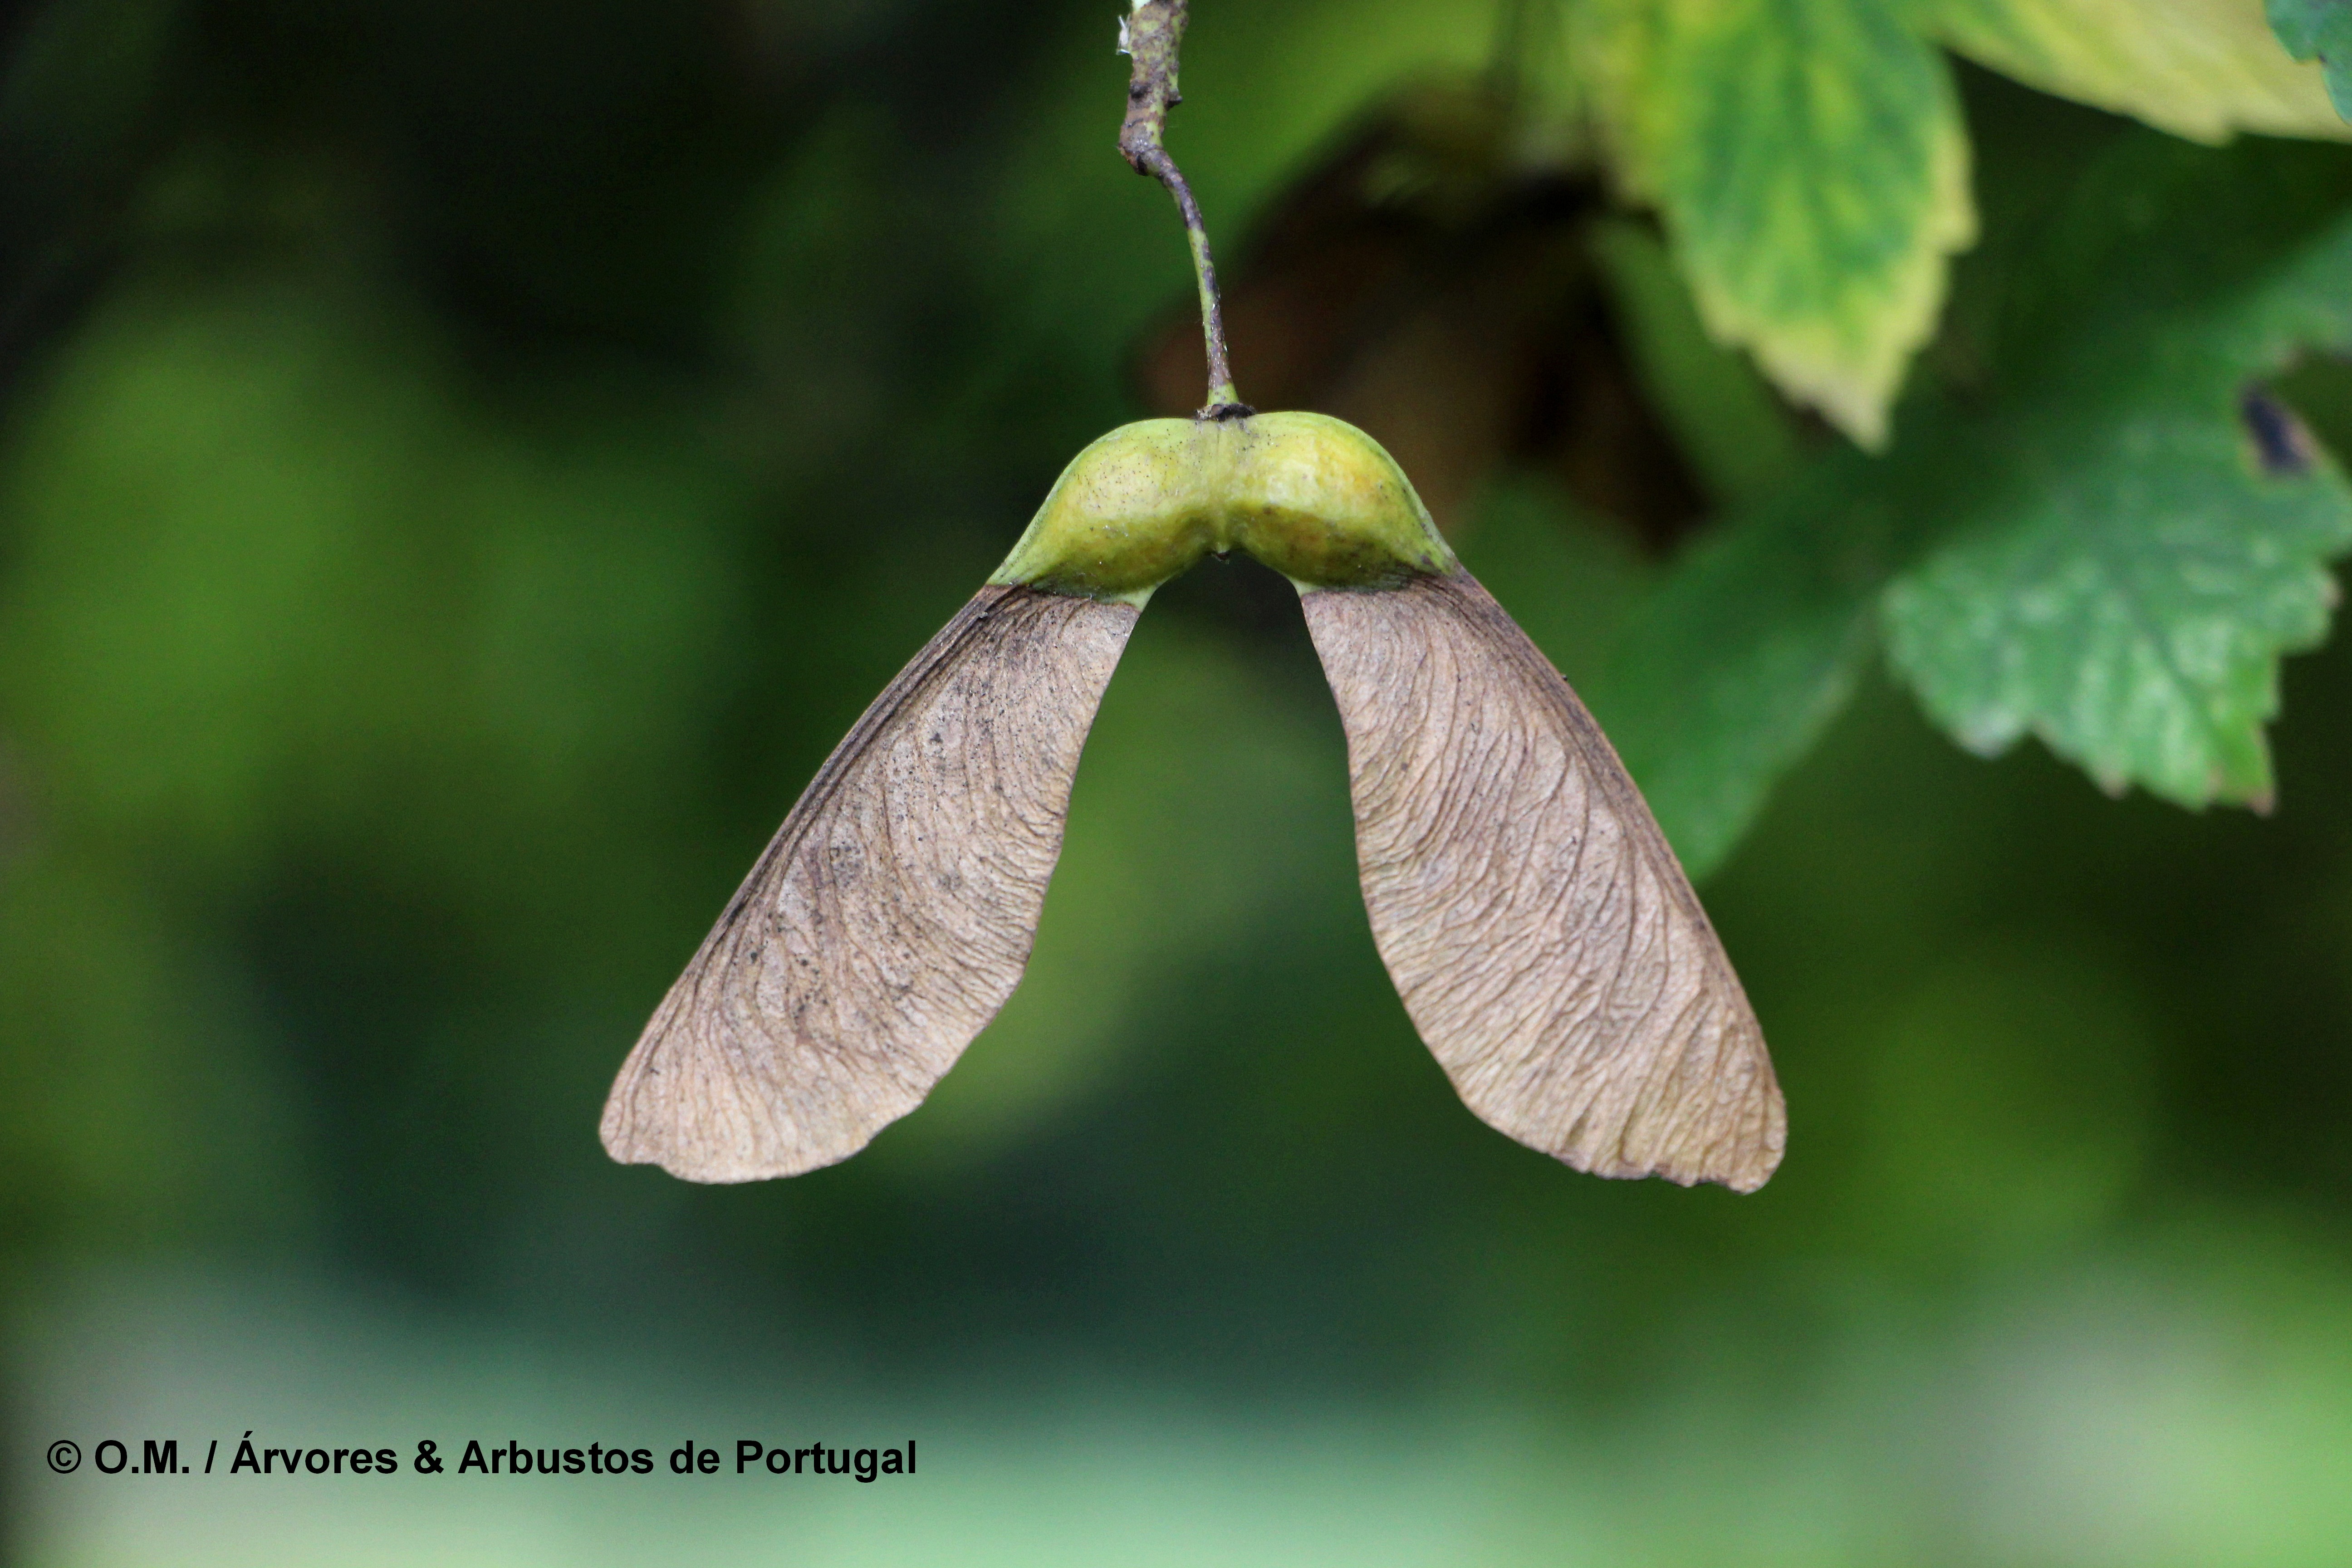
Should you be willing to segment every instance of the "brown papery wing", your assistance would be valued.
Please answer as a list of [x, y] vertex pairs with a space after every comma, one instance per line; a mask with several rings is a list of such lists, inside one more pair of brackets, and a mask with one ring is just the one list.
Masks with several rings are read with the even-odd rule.
[[1600, 729], [1560, 676], [1480, 584], [1460, 572], [1385, 590], [1304, 592], [1306, 616], [1340, 710], [1348, 740], [1361, 880], [1376, 943], [1412, 1020], [1471, 1110], [1500, 1131], [1587, 1172], [1756, 1189], [1773, 1173], [1785, 1143], [1785, 1111], [1759, 1026], [1721, 944], [1651, 813]]
[[602, 1121], [604, 1147], [619, 1162], [656, 1163], [690, 1181], [731, 1182], [793, 1174], [844, 1159], [918, 1103], [1012, 994], [1023, 972], [1062, 839], [1070, 789], [1085, 738], [1139, 613], [1137, 607], [993, 584], [982, 590], [877, 699], [824, 765], [644, 1032], [615, 1081]]

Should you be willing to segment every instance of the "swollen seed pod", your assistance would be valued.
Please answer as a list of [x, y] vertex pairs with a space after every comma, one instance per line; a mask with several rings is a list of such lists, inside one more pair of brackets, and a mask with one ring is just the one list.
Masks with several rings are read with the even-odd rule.
[[1496, 1128], [1582, 1171], [1755, 1189], [1779, 1163], [1785, 1114], [1759, 1029], [1731, 965], [1654, 820], [1604, 737], [1564, 680], [1453, 555], [1395, 463], [1362, 431], [1315, 414], [1131, 424], [1099, 439], [1073, 460], [997, 574], [881, 695], [827, 761], [646, 1029], [612, 1089], [602, 1131], [611, 1155], [704, 1182], [793, 1174], [845, 1158], [917, 1104], [1013, 992], [1029, 953], [1085, 737], [1134, 621], [1154, 589], [1211, 552], [1245, 551], [1295, 583], [1347, 731], [1361, 883], [1377, 945], [1412, 1018], [1470, 1109]]

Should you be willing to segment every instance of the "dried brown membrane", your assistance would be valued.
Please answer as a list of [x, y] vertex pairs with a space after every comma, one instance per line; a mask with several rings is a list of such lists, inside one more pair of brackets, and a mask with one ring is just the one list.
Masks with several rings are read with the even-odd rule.
[[1246, 550], [1295, 583], [1347, 730], [1361, 881], [1376, 943], [1411, 1016], [1470, 1109], [1495, 1128], [1581, 1171], [1756, 1189], [1777, 1167], [1786, 1139], [1784, 1106], [1752, 1008], [1685, 876], [1607, 740], [1559, 674], [1452, 555], [1396, 464], [1361, 431], [1318, 415], [1276, 414], [1237, 418], [1150, 421], [1111, 432], [1076, 458], [1003, 567], [884, 691], [824, 765], [644, 1032], [608, 1099], [602, 1136], [612, 1157], [710, 1183], [791, 1175], [845, 1158], [916, 1105], [1011, 994], [1030, 952], [1084, 740], [1132, 626], [1153, 588], [1212, 551]]

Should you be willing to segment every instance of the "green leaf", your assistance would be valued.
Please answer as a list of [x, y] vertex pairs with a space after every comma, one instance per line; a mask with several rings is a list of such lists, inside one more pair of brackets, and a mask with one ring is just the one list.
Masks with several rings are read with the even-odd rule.
[[[1933, 451], [1939, 405], [1931, 390], [1905, 409], [1890, 453], [1874, 458], [1836, 443], [1809, 459], [1790, 452], [1771, 482], [1742, 494], [1637, 610], [1603, 679], [1587, 693], [1691, 874], [1703, 878], [1725, 860], [1761, 811], [1777, 779], [1807, 754], [1845, 706], [1879, 649], [1877, 610], [1883, 587], [1932, 541], [1936, 495], [1920, 493], [1919, 454]], [[2027, 107], [2051, 110], [1987, 144], [1985, 242], [1962, 263], [1951, 320], [1969, 337], [1986, 336], [1978, 322], [2004, 320], [2044, 282], [2048, 212], [2063, 207], [2085, 155], [2117, 134], [2103, 118], [2011, 90]], [[1994, 344], [1957, 356], [1971, 367], [1985, 362]], [[1990, 118], [1999, 127], [2017, 121], [2015, 104]], [[2083, 291], [2077, 283], [2060, 286], [2068, 302]], [[1955, 358], [1945, 344], [1930, 363]]]
[[[1945, 476], [1936, 526], [1949, 541], [1890, 587], [1883, 608], [1891, 657], [1933, 715], [1971, 750], [1995, 753], [2032, 732], [2114, 791], [2136, 783], [2182, 805], [2268, 801], [2273, 781], [2262, 726], [2278, 711], [2278, 658], [2323, 639], [2335, 591], [2325, 563], [2352, 545], [2352, 496], [2336, 468], [2248, 393], [2308, 347], [2352, 345], [2352, 159], [2283, 143], [2210, 154], [2150, 139], [2129, 143], [2077, 193], [2078, 212], [2164, 215], [2095, 235], [2054, 235], [2053, 258], [2105, 281], [2062, 342], [2012, 376], [2015, 395], [1948, 429], [1925, 471]], [[2058, 317], [2047, 310], [2020, 320], [2019, 341], [2052, 332]]]
[[[2239, 405], [2246, 389], [2308, 345], [2352, 342], [2352, 161], [2334, 149], [2269, 142], [2216, 153], [2133, 132], [2102, 155], [2056, 124], [2000, 154], [2010, 185], [2042, 185], [2038, 200], [2005, 204], [1959, 281], [1969, 341], [1937, 349], [1949, 388], [1930, 383], [1906, 403], [1886, 457], [1836, 451], [1809, 463], [1790, 487], [1730, 512], [1639, 610], [1593, 705], [1694, 876], [1705, 876], [1734, 848], [1780, 774], [1803, 757], [1843, 707], [1886, 633], [1897, 665], [1940, 721], [1981, 750], [2037, 731], [2107, 782], [2142, 781], [2174, 799], [2260, 798], [2269, 785], [2259, 725], [2274, 711], [2277, 656], [2319, 637], [2329, 594], [2322, 562], [2352, 542], [2352, 505], [2335, 469], [2316, 455], [2303, 474], [2266, 474]], [[2043, 181], [2030, 159], [2072, 174]]]
[[1847, 450], [1818, 462], [1770, 502], [1747, 509], [1695, 551], [1643, 609], [1594, 699], [1595, 709], [1691, 877], [1703, 878], [1721, 863], [1752, 824], [1778, 778], [1804, 756], [1847, 703], [1877, 646], [1873, 613], [1878, 590], [1902, 562], [1904, 516], [1881, 488], [1883, 464]]
[[2340, 117], [2352, 121], [2352, 5], [2344, 0], [2267, 0], [2267, 16], [2280, 42], [2296, 61], [2317, 61], [2324, 67], [2326, 89]]
[[2339, 138], [2352, 133], [2331, 110], [2318, 68], [2291, 59], [2279, 37], [2303, 58], [2332, 49], [2352, 62], [2352, 0], [2271, 0], [2279, 38], [2266, 26], [2257, 0], [1584, 0], [1570, 12], [1571, 57], [1625, 188], [1660, 208], [1707, 328], [1719, 341], [1747, 348], [1786, 394], [1814, 407], [1867, 447], [1884, 445], [1888, 410], [1944, 300], [1948, 256], [1971, 244], [1976, 225], [1968, 185], [1969, 148], [1948, 68], [1932, 39], [2041, 89], [2126, 114], [2187, 138], [2220, 143], [2240, 132]]
[[1887, 411], [1913, 353], [1930, 334], [1944, 295], [1947, 257], [1974, 238], [1966, 139], [1948, 62], [1909, 26], [1900, 0], [1597, 0], [1576, 12], [1577, 56], [1628, 188], [1659, 205], [1706, 325], [1719, 340], [1748, 347], [1779, 385], [1868, 447], [1884, 441]]
[[[2267, 26], [2258, 0], [1931, 0], [1927, 21], [1933, 33], [1965, 56], [2039, 89], [2137, 118], [2176, 135], [2218, 144], [2242, 130], [2287, 136], [2346, 136], [2316, 69], [2307, 64], [2310, 49], [2284, 50]], [[2273, 17], [2288, 8], [2352, 12], [2337, 0], [2272, 0]]]

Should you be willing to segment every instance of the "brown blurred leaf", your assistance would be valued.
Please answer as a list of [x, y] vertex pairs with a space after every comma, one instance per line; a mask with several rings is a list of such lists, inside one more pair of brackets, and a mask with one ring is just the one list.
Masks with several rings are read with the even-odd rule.
[[[1671, 542], [1702, 513], [1706, 500], [1672, 439], [1644, 402], [1585, 247], [1585, 224], [1605, 208], [1601, 187], [1590, 173], [1516, 163], [1508, 105], [1479, 84], [1430, 82], [1401, 94], [1275, 201], [1223, 272], [1225, 318], [1238, 387], [1257, 406], [1327, 412], [1366, 429], [1398, 458], [1442, 528], [1453, 531], [1483, 477], [1505, 459], [1549, 468], [1585, 503], [1630, 525], [1654, 547]], [[1182, 415], [1196, 402], [1202, 353], [1200, 324], [1187, 303], [1144, 338], [1134, 375], [1153, 414]]]

